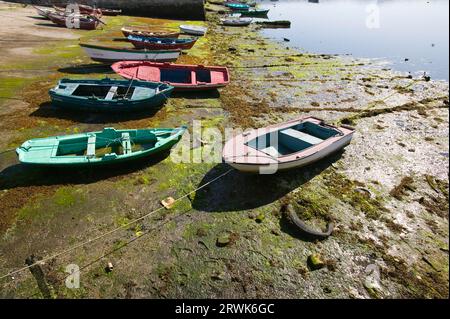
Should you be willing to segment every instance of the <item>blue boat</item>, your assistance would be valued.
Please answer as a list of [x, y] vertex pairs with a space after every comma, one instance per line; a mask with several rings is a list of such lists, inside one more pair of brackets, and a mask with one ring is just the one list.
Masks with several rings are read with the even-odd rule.
[[250, 9], [250, 6], [248, 4], [238, 3], [226, 3], [225, 6], [226, 6], [233, 10], [246, 11]]
[[191, 49], [196, 42], [198, 38], [158, 38], [141, 36], [129, 35], [126, 40], [130, 41], [137, 49], [163, 50], [170, 50], [174, 49], [185, 50]]
[[162, 105], [170, 95], [174, 87], [164, 83], [139, 81], [140, 80], [117, 80], [105, 78], [101, 80], [93, 80], [63, 79], [59, 81], [58, 85], [49, 91], [53, 105], [61, 109], [79, 110], [97, 112], [128, 112], [139, 111], [156, 107]]

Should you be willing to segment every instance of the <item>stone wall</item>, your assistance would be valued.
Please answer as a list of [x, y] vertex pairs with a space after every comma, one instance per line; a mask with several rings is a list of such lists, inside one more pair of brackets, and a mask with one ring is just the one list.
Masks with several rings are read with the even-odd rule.
[[[137, 16], [154, 17], [161, 17], [177, 19], [204, 20], [205, 18], [204, 5], [204, 0], [78, 0], [77, 3], [92, 5], [96, 4], [98, 7], [113, 8], [118, 8], [122, 9], [124, 14]], [[6, 0], [12, 2], [40, 5], [65, 4], [69, 1], [59, 0]]]

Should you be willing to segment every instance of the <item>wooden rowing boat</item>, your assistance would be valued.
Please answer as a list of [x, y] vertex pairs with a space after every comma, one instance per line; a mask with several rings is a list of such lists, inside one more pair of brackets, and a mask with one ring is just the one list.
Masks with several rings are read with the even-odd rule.
[[70, 135], [34, 139], [24, 142], [16, 151], [20, 162], [24, 164], [36, 166], [63, 167], [94, 167], [113, 164], [126, 163], [151, 156], [168, 150], [178, 142], [187, 128], [181, 126], [180, 128], [160, 129], [134, 129], [116, 130], [113, 128], [105, 128], [101, 131]]
[[253, 20], [254, 19], [248, 18], [232, 17], [228, 17], [230, 18], [221, 19], [223, 25], [228, 26], [247, 26], [251, 24]]
[[68, 15], [64, 15], [57, 13], [49, 13], [48, 18], [55, 24], [61, 27], [72, 29], [95, 30], [99, 24], [100, 20], [95, 17], [90, 16], [76, 15], [77, 14], [66, 16]]
[[111, 47], [109, 46], [80, 43], [80, 46], [83, 47], [92, 60], [107, 63], [111, 63], [124, 60], [143, 61], [147, 61], [168, 62], [177, 60], [182, 50], [155, 50], [139, 49], [123, 47]]
[[223, 161], [240, 171], [247, 172], [265, 174], [272, 174], [278, 171], [300, 167], [313, 163], [343, 148], [350, 143], [354, 132], [353, 128], [346, 126], [337, 127], [326, 124], [323, 120], [312, 117], [307, 117], [294, 120], [260, 129], [254, 130], [241, 134], [235, 136], [226, 143], [223, 150]]
[[116, 16], [121, 14], [122, 12], [122, 10], [120, 9], [114, 9], [100, 8], [100, 10], [104, 16]]
[[[86, 15], [94, 15], [99, 17], [100, 19], [102, 16], [102, 11], [98, 8], [96, 9], [90, 6], [86, 5], [76, 4], [78, 5], [66, 6], [54, 5], [53, 8], [57, 11], [66, 15], [72, 13]], [[78, 11], [75, 10], [78, 8]]]
[[228, 2], [229, 3], [225, 3], [225, 6], [229, 8], [234, 11], [236, 10], [242, 11], [251, 9], [249, 8], [251, 7], [247, 4], [242, 3]]
[[251, 9], [247, 10], [237, 10], [234, 12], [239, 13], [243, 16], [250, 17], [262, 17], [267, 16], [267, 15], [270, 10], [268, 9]]
[[180, 25], [179, 27], [181, 32], [187, 34], [201, 36], [205, 35], [207, 31], [207, 28], [205, 27], [194, 25]]
[[152, 50], [161, 50], [174, 49], [187, 50], [192, 48], [196, 42], [198, 38], [185, 38], [181, 39], [173, 38], [152, 38], [146, 37], [129, 35], [127, 38], [136, 48], [141, 49], [145, 48]]
[[49, 16], [48, 15], [52, 13], [56, 13], [57, 12], [53, 9], [44, 7], [33, 6], [36, 10], [37, 14], [44, 18], [49, 20]]
[[147, 27], [137, 26], [125, 26], [121, 28], [121, 30], [125, 37], [127, 37], [131, 35], [135, 36], [139, 36], [159, 38], [178, 38], [180, 33], [167, 29]]
[[121, 61], [112, 65], [112, 69], [117, 73], [123, 77], [130, 79], [134, 77], [140, 80], [156, 82], [162, 82], [167, 83], [172, 86], [178, 91], [192, 91], [216, 89], [228, 85], [230, 80], [228, 69], [225, 67], [210, 66], [194, 65], [186, 65], [166, 63], [157, 63], [133, 61]]
[[106, 78], [101, 80], [80, 80], [64, 79], [60, 80], [56, 87], [52, 88], [49, 92], [54, 106], [63, 109], [68, 109], [81, 111], [106, 112], [132, 112], [139, 111], [156, 107], [164, 103], [173, 91], [173, 87], [167, 84], [162, 83], [146, 82], [135, 80], [115, 80]]

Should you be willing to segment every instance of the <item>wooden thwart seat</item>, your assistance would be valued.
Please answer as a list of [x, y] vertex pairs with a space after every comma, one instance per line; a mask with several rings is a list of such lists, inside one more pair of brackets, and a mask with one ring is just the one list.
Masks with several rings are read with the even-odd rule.
[[131, 142], [129, 133], [122, 133], [121, 141], [124, 155], [131, 154], [132, 152], [131, 146]]
[[95, 157], [96, 147], [96, 136], [94, 135], [92, 135], [88, 137], [87, 147], [86, 156], [89, 157]]
[[118, 88], [117, 86], [112, 86], [109, 91], [105, 98], [105, 100], [113, 100], [117, 92]]
[[314, 145], [323, 142], [323, 139], [318, 138], [309, 134], [304, 133], [294, 129], [290, 128], [279, 132], [290, 137], [301, 140], [307, 143]]

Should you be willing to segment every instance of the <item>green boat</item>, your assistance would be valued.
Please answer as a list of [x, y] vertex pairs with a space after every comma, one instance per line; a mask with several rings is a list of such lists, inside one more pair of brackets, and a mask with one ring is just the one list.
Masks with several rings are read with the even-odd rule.
[[163, 104], [170, 95], [174, 88], [166, 83], [147, 82], [135, 80], [117, 80], [105, 78], [101, 80], [95, 80], [89, 79], [85, 80], [73, 79], [64, 79], [60, 80], [56, 87], [50, 90], [49, 94], [52, 100], [53, 105], [61, 109], [67, 109], [83, 111], [102, 112], [134, 112], [156, 107]]
[[251, 9], [249, 10], [242, 10], [234, 11], [234, 13], [239, 13], [242, 15], [240, 16], [252, 17], [256, 17], [260, 16], [263, 17], [268, 15], [269, 9]]
[[129, 162], [156, 154], [168, 150], [180, 140], [187, 127], [184, 126], [179, 128], [163, 129], [142, 129], [116, 130], [113, 128], [104, 128], [103, 131], [35, 139], [29, 140], [22, 144], [16, 151], [20, 162], [26, 164], [37, 166], [66, 167], [75, 167], [100, 166], [115, 163], [124, 163]]

